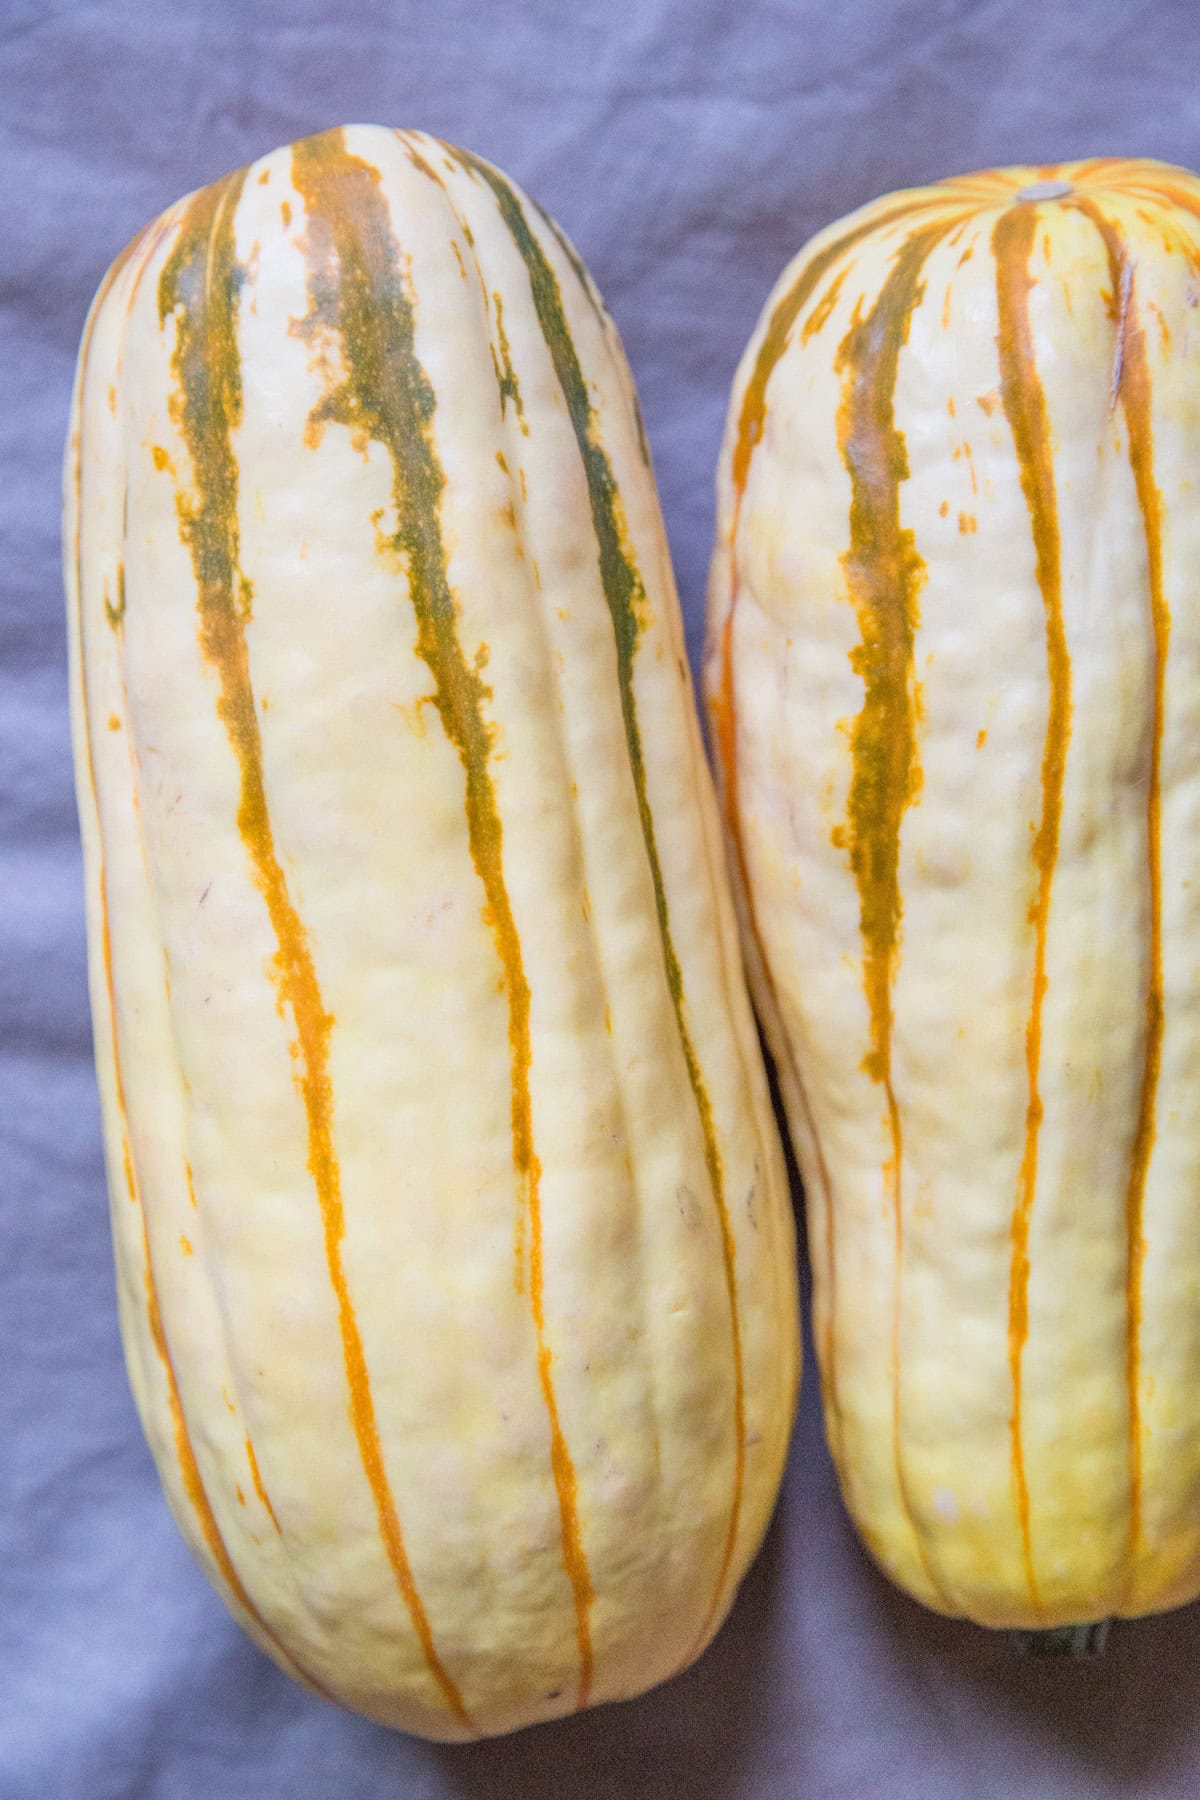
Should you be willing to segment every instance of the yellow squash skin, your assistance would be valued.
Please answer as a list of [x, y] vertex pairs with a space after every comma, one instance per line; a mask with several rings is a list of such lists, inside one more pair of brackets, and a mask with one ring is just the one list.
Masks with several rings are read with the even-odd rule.
[[717, 1628], [766, 1526], [783, 1467], [798, 1378], [797, 1292], [789, 1195], [743, 976], [662, 524], [631, 381], [613, 328], [571, 249], [533, 204], [489, 166], [422, 135], [351, 126], [276, 152], [170, 209], [113, 265], [86, 325], [67, 460], [65, 545], [92, 994], [123, 1332], [132, 1387], [171, 1507], [196, 1557], [250, 1635], [292, 1675], [382, 1722], [441, 1740], [496, 1733], [646, 1689], [693, 1659]]
[[931, 1607], [997, 1627], [1046, 1627], [1167, 1608], [1200, 1592], [1200, 709], [1200, 181], [1152, 161], [1095, 161], [985, 173], [887, 197], [819, 234], [782, 275], [739, 367], [722, 455], [705, 680], [753, 989], [771, 1040], [807, 1193], [816, 1332], [829, 1439], [849, 1508], [869, 1549], [894, 1580]]

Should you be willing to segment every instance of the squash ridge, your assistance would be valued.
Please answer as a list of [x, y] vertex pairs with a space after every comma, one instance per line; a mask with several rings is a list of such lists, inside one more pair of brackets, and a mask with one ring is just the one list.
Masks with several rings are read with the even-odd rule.
[[459, 149], [459, 160], [492, 188], [502, 217], [526, 264], [535, 308], [573, 426], [587, 482], [605, 596], [613, 622], [625, 736], [645, 846], [653, 882], [665, 969], [686, 1067], [704, 1139], [705, 1157], [719, 1222], [730, 1315], [734, 1381], [734, 1479], [729, 1524], [713, 1595], [697, 1640], [703, 1642], [716, 1615], [732, 1561], [740, 1518], [745, 1462], [745, 1398], [735, 1264], [736, 1247], [724, 1189], [724, 1173], [710, 1101], [686, 1019], [682, 974], [673, 940], [664, 882], [649, 802], [633, 678], [640, 623], [637, 609], [645, 594], [622, 528], [619, 493], [608, 456], [596, 435], [594, 413], [564, 312], [557, 278], [513, 188], [490, 165]]
[[1130, 459], [1146, 541], [1154, 663], [1152, 740], [1146, 805], [1147, 865], [1150, 916], [1149, 973], [1145, 1006], [1145, 1047], [1136, 1126], [1125, 1199], [1129, 1265], [1127, 1363], [1130, 1445], [1130, 1592], [1134, 1584], [1142, 1531], [1141, 1380], [1140, 1357], [1145, 1187], [1156, 1136], [1156, 1105], [1164, 1025], [1161, 844], [1161, 778], [1166, 669], [1170, 642], [1170, 612], [1163, 587], [1162, 504], [1154, 473], [1152, 395], [1144, 332], [1137, 310], [1136, 273], [1119, 227], [1092, 202], [1079, 197], [1075, 203], [1097, 228], [1106, 249], [1112, 290], [1110, 311], [1116, 325], [1121, 363], [1117, 393], [1126, 419]]

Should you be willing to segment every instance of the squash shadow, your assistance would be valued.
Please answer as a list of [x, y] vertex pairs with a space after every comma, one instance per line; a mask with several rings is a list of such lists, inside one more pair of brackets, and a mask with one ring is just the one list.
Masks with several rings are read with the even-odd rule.
[[1200, 1604], [1144, 1619], [1113, 1621], [1106, 1651], [1098, 1657], [1078, 1660], [1030, 1655], [1010, 1635], [931, 1614], [895, 1589], [862, 1555], [861, 1579], [872, 1586], [871, 1607], [888, 1639], [898, 1698], [929, 1716], [932, 1709], [956, 1738], [970, 1731], [983, 1746], [1007, 1744], [1020, 1762], [1065, 1768], [1099, 1794], [1193, 1793], [1200, 1756]]
[[427, 1745], [447, 1793], [483, 1800], [587, 1800], [692, 1800], [700, 1792], [712, 1798], [734, 1791], [745, 1752], [757, 1733], [755, 1696], [775, 1655], [776, 1600], [782, 1577], [784, 1524], [777, 1510], [759, 1554], [744, 1581], [727, 1620], [699, 1661], [669, 1682], [634, 1701], [615, 1703], [504, 1737], [464, 1746]]
[[[1170, 1797], [1200, 1795], [1200, 1603], [1144, 1619], [1114, 1620], [1103, 1655], [1077, 1660], [1028, 1654], [1012, 1635], [935, 1614], [896, 1588], [862, 1549], [840, 1495], [820, 1420], [811, 1337], [811, 1272], [808, 1261], [803, 1188], [784, 1133], [797, 1208], [806, 1342], [805, 1384], [793, 1449], [792, 1502], [801, 1512], [799, 1536], [806, 1547], [819, 1538], [822, 1545], [800, 1570], [820, 1590], [814, 1596], [820, 1621], [839, 1653], [856, 1642], [858, 1659], [878, 1671], [888, 1691], [888, 1713], [897, 1770], [904, 1768], [911, 1739], [922, 1743], [913, 1765], [928, 1767], [940, 1795], [947, 1769], [976, 1767], [980, 1794], [1075, 1793]], [[864, 1729], [829, 1686], [809, 1695], [808, 1706], [825, 1706], [845, 1733]], [[800, 1632], [792, 1647], [792, 1662], [811, 1667], [812, 1628]]]
[[[761, 1734], [761, 1703], [786, 1655], [787, 1626], [784, 1601], [789, 1562], [795, 1559], [787, 1544], [797, 1527], [794, 1476], [801, 1432], [794, 1430], [779, 1497], [762, 1544], [715, 1639], [692, 1667], [638, 1699], [613, 1703], [565, 1719], [466, 1746], [427, 1745], [448, 1792], [472, 1800], [585, 1800], [680, 1800], [715, 1800], [742, 1787], [738, 1775]], [[808, 1326], [808, 1284], [800, 1180], [779, 1114], [797, 1233], [798, 1273], [805, 1333], [803, 1391], [815, 1366]], [[780, 1112], [771, 1070], [772, 1099]]]

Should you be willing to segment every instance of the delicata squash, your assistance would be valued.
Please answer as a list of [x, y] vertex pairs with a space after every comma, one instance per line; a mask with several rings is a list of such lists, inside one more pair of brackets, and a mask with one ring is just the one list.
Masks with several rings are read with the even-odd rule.
[[648, 1688], [689, 1662], [717, 1629], [764, 1530], [781, 1476], [798, 1378], [797, 1290], [788, 1188], [748, 1001], [649, 456], [619, 341], [584, 270], [553, 224], [491, 166], [420, 134], [352, 126], [280, 150], [174, 206], [137, 238], [105, 278], [84, 332], [66, 468], [65, 553], [93, 1006], [123, 1333], [132, 1388], [175, 1517], [195, 1555], [241, 1625], [291, 1675], [385, 1723], [444, 1740], [500, 1731]]
[[1200, 645], [1200, 181], [1157, 162], [1102, 160], [985, 173], [883, 198], [818, 235], [780, 277], [737, 372], [721, 463], [705, 682], [753, 987], [776, 1057], [807, 1196], [819, 1358], [828, 1433], [849, 1510], [871, 1552], [896, 1581], [931, 1607], [1000, 1627], [1060, 1627], [1172, 1607], [1200, 1590]]

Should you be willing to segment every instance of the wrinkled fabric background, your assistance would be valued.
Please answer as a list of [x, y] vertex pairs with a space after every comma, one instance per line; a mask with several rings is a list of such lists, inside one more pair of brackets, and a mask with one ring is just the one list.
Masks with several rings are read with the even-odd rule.
[[294, 1687], [241, 1636], [184, 1551], [161, 1497], [127, 1389], [119, 1348], [86, 997], [81, 875], [70, 763], [58, 538], [59, 464], [75, 350], [89, 298], [111, 257], [146, 220], [182, 193], [284, 141], [351, 119], [419, 126], [471, 147], [508, 170], [558, 217], [589, 263], [623, 334], [644, 403], [694, 656], [699, 649], [714, 463], [733, 366], [783, 262], [818, 227], [885, 190], [989, 164], [1132, 152], [1200, 165], [1200, 13], [1195, 0], [1050, 6], [1043, 0], [612, 0], [297, 0], [293, 1], [0, 0], [0, 1553], [0, 1800], [194, 1800], [249, 1794], [268, 1800], [638, 1800], [753, 1800], [1173, 1797], [1200, 1795], [1200, 1608], [1118, 1628], [1098, 1665], [1022, 1662], [1005, 1640], [932, 1617], [894, 1592], [870, 1569], [845, 1524], [820, 1434], [811, 1356], [791, 1464], [776, 1523], [726, 1627], [698, 1667], [642, 1701], [465, 1750], [425, 1746], [331, 1709]]

